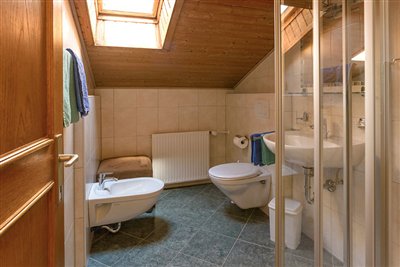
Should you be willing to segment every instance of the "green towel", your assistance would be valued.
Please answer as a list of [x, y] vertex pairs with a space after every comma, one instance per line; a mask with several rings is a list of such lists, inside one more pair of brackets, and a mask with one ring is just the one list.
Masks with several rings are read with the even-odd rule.
[[262, 165], [270, 165], [275, 163], [275, 157], [274, 153], [269, 150], [269, 149], [265, 144], [263, 140], [262, 139], [261, 146], [261, 159]]
[[63, 122], [64, 128], [68, 127], [72, 123], [79, 122], [79, 113], [77, 108], [75, 91], [74, 84], [74, 77], [73, 60], [72, 55], [68, 52], [64, 50], [63, 59]]

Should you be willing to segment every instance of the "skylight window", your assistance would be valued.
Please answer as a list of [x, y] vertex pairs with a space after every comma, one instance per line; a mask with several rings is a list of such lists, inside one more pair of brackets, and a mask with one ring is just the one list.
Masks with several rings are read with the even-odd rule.
[[125, 16], [141, 18], [151, 18], [156, 19], [159, 10], [160, 0], [98, 0], [98, 4], [99, 14], [106, 15], [110, 15]]
[[183, 5], [184, 0], [88, 0], [89, 17], [93, 36], [94, 44], [98, 46], [128, 47], [135, 48], [162, 49], [169, 49], [171, 44], [173, 33], [177, 23], [177, 19], [172, 20], [172, 17], [178, 17]]

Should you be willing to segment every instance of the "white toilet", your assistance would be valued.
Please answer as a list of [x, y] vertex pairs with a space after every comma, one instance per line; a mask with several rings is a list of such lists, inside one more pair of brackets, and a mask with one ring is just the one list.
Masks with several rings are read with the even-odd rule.
[[229, 163], [215, 166], [209, 169], [209, 175], [213, 183], [240, 208], [244, 209], [267, 206], [268, 205], [271, 182], [271, 175], [268, 170], [261, 167], [255, 166], [249, 163]]

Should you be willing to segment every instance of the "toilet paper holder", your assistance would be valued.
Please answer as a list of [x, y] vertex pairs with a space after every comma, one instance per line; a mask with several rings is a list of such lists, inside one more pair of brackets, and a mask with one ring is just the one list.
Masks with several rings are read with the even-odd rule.
[[247, 136], [243, 136], [237, 135], [233, 138], [233, 144], [238, 147], [238, 148], [243, 149], [247, 148], [249, 144], [249, 140]]

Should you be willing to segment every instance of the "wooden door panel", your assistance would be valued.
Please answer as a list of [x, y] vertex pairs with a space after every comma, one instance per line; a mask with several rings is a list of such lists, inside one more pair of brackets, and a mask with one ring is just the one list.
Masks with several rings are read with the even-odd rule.
[[43, 137], [47, 137], [47, 116], [48, 112], [47, 99], [47, 87], [46, 28], [46, 1], [24, 1], [13, 0], [9, 1], [0, 1], [0, 31], [1, 35], [0, 48], [0, 68], [1, 72], [0, 83], [3, 89], [0, 96], [0, 155]]
[[62, 152], [62, 142], [55, 142], [55, 136], [62, 136], [62, 32], [61, 1], [55, 0], [10, 0], [0, 1], [0, 266], [64, 266], [63, 231], [63, 201], [58, 198], [59, 185], [63, 184], [62, 173], [58, 164], [58, 154]]
[[16, 216], [18, 215], [20, 211], [30, 203], [32, 198], [46, 186], [50, 182], [54, 180], [54, 165], [52, 164], [54, 160], [54, 142], [51, 142], [44, 147], [5, 166], [4, 161], [0, 161], [0, 178], [0, 205], [1, 209], [0, 216], [0, 230]]
[[[48, 221], [42, 218], [47, 218], [49, 212], [47, 195], [45, 195], [26, 213], [22, 216], [19, 221], [5, 233], [0, 239], [0, 266], [24, 266], [28, 267], [39, 266], [49, 266], [48, 262], [49, 258], [48, 250], [49, 251], [47, 239], [50, 227]], [[11, 262], [15, 265], [10, 265]]]

